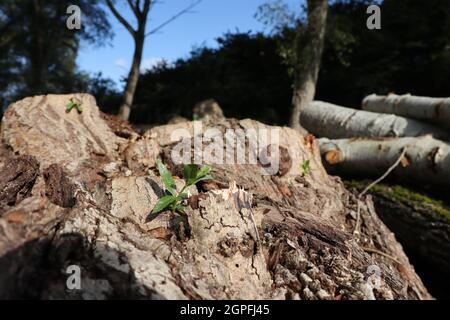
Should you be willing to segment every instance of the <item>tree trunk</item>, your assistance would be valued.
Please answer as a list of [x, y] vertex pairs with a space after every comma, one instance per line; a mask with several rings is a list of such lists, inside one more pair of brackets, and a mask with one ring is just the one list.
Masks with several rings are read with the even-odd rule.
[[300, 124], [301, 112], [314, 98], [315, 94], [315, 90], [319, 72], [325, 34], [328, 5], [328, 0], [308, 0], [308, 28], [305, 37], [298, 36], [298, 40], [297, 47], [299, 51], [295, 77], [293, 88], [292, 111], [290, 121], [290, 127], [299, 130], [303, 131]]
[[33, 0], [33, 16], [31, 25], [32, 27], [32, 31], [34, 34], [31, 41], [32, 45], [32, 51], [30, 55], [30, 65], [31, 75], [29, 81], [29, 88], [30, 92], [37, 95], [44, 93], [42, 92], [44, 85], [45, 73], [47, 69], [47, 66], [45, 62], [45, 52], [44, 37], [42, 25], [42, 21], [43, 17], [42, 9], [43, 3], [39, 0]]
[[378, 177], [385, 173], [396, 161], [400, 156], [404, 148], [408, 149], [402, 159], [401, 164], [390, 174], [396, 177], [413, 182], [430, 184], [448, 188], [450, 187], [450, 145], [429, 136], [415, 138], [373, 139], [348, 139], [332, 140], [324, 138], [320, 140], [320, 148], [322, 156], [329, 172], [340, 174]]
[[437, 124], [447, 129], [450, 129], [450, 98], [437, 98], [413, 96], [408, 94], [399, 96], [400, 95], [391, 94], [387, 96], [378, 96], [374, 94], [366, 97], [363, 101], [363, 109], [365, 110], [382, 113], [389, 113], [420, 120]]
[[124, 120], [128, 120], [130, 115], [135, 93], [139, 79], [140, 69], [142, 58], [144, 42], [144, 37], [146, 37], [142, 34], [140, 35], [136, 35], [135, 39], [135, 51], [133, 57], [132, 65], [128, 76], [122, 104], [119, 111], [119, 117]]
[[[312, 137], [305, 138], [293, 129], [267, 126], [252, 120], [219, 119], [215, 122], [191, 122], [155, 127], [141, 137], [129, 136], [113, 131], [101, 117], [92, 96], [76, 95], [83, 103], [83, 113], [72, 112], [67, 114], [61, 106], [73, 96], [49, 95], [25, 99], [10, 106], [4, 115], [1, 132], [3, 147], [21, 156], [32, 155], [37, 163], [28, 169], [26, 176], [16, 175], [13, 166], [3, 167], [0, 183], [8, 193], [1, 199], [12, 199], [0, 213], [0, 298], [83, 299], [134, 298], [161, 299], [426, 299], [431, 298], [393, 235], [378, 218], [369, 199], [361, 204], [360, 237], [353, 236], [356, 221], [349, 213], [357, 210], [357, 199], [339, 182], [327, 175], [321, 163], [319, 150]], [[171, 162], [171, 151], [179, 144], [170, 138], [176, 129], [194, 133], [200, 123], [205, 129], [214, 128], [223, 134], [231, 129], [240, 130], [279, 129], [280, 169], [277, 175], [261, 176], [262, 164], [213, 164], [212, 179], [190, 188], [185, 216], [166, 211], [155, 218], [148, 216], [163, 193], [164, 187], [153, 163], [160, 157], [171, 170], [179, 189], [184, 185], [179, 168]], [[69, 266], [78, 266], [81, 271], [81, 289], [71, 291], [67, 286]], [[306, 159], [310, 160], [310, 173], [303, 177], [297, 169]], [[234, 146], [251, 146], [245, 135], [236, 135]], [[380, 270], [379, 282], [373, 283], [370, 270]], [[13, 161], [0, 152], [2, 162]], [[38, 162], [44, 175], [37, 173]], [[211, 141], [204, 140], [204, 147]]]
[[307, 106], [302, 112], [301, 125], [307, 130], [316, 136], [336, 139], [358, 137], [414, 137], [432, 134], [436, 139], [449, 140], [450, 135], [447, 131], [426, 123], [398, 116], [357, 110], [319, 101], [314, 101]]

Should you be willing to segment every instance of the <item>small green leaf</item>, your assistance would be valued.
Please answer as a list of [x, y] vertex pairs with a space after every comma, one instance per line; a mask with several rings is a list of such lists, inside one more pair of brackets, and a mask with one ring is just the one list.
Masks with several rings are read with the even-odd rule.
[[180, 204], [178, 204], [177, 206], [176, 204], [175, 210], [184, 214], [185, 214], [185, 207]]
[[158, 172], [159, 170], [160, 175], [165, 186], [168, 191], [174, 196], [176, 196], [176, 187], [175, 183], [171, 174], [167, 169], [165, 165], [159, 160], [156, 161]]
[[300, 169], [302, 177], [303, 177], [308, 174], [310, 173], [310, 161], [309, 159], [304, 161], [303, 162], [301, 165]]
[[213, 178], [209, 175], [204, 175], [206, 176], [201, 177], [197, 179], [196, 179], [194, 184], [198, 183], [198, 182], [207, 180], [211, 180]]
[[76, 108], [78, 112], [78, 113], [82, 113], [83, 109], [82, 108], [82, 102], [77, 99], [73, 98], [72, 97], [66, 105], [66, 112], [68, 113], [74, 108]]
[[67, 103], [66, 107], [66, 111], [69, 112], [71, 111], [74, 106], [74, 103], [71, 101]]
[[158, 213], [162, 211], [168, 207], [176, 201], [178, 199], [174, 196], [170, 195], [167, 195], [163, 197], [159, 199], [159, 200], [152, 211], [152, 214]]
[[196, 179], [198, 179], [202, 178], [210, 173], [211, 169], [211, 167], [207, 166], [202, 167], [200, 170], [199, 170], [197, 174]]
[[195, 164], [189, 164], [184, 166], [184, 170], [183, 174], [184, 180], [185, 180], [187, 185], [192, 185], [196, 178], [198, 173], [198, 166]]
[[179, 199], [183, 200], [188, 198], [188, 194], [186, 193], [182, 193], [178, 195], [178, 199]]

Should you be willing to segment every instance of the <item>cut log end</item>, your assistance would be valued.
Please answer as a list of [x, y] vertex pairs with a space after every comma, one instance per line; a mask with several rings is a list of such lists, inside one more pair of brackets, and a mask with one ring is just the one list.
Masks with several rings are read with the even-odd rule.
[[329, 165], [335, 165], [343, 161], [343, 155], [341, 151], [339, 150], [332, 150], [325, 153], [325, 159]]

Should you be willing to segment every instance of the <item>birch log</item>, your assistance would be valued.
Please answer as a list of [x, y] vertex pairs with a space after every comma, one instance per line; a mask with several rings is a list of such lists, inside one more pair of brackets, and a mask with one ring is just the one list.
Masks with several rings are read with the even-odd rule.
[[387, 96], [378, 96], [373, 94], [366, 97], [363, 101], [363, 109], [374, 112], [394, 114], [406, 117], [429, 122], [436, 123], [450, 130], [450, 98], [438, 98], [414, 96], [409, 94], [403, 95], [399, 95], [391, 94]]
[[310, 132], [318, 136], [337, 139], [341, 138], [362, 137], [416, 137], [431, 134], [436, 138], [446, 140], [450, 140], [450, 134], [444, 130], [429, 124], [414, 120], [390, 114], [390, 115], [358, 110], [344, 107], [321, 101], [313, 101], [302, 113], [301, 125]]
[[422, 136], [424, 137], [413, 138], [409, 137], [392, 139], [344, 139], [332, 140], [324, 138], [319, 140], [321, 153], [326, 167], [332, 172], [353, 175], [366, 175], [380, 176], [397, 161], [404, 148], [408, 148], [402, 160], [400, 165], [395, 168], [392, 175], [405, 180], [417, 182], [422, 182], [441, 186], [450, 187], [450, 145], [438, 140], [434, 139], [430, 136]]

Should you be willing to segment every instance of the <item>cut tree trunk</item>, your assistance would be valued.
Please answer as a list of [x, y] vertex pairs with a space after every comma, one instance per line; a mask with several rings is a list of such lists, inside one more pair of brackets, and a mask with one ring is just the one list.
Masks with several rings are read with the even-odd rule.
[[320, 148], [324, 163], [328, 171], [332, 173], [347, 175], [371, 176], [378, 177], [385, 173], [398, 159], [406, 147], [406, 153], [402, 158], [400, 163], [390, 175], [413, 182], [430, 184], [448, 188], [450, 187], [450, 145], [439, 140], [434, 139], [430, 136], [422, 136], [424, 137], [412, 138], [358, 139], [340, 139], [332, 140], [325, 138], [320, 139]]
[[304, 131], [300, 124], [301, 114], [302, 110], [314, 99], [322, 54], [325, 35], [328, 9], [328, 0], [307, 0], [308, 10], [308, 24], [306, 34], [299, 34], [297, 37], [297, 44], [298, 52], [295, 78], [293, 87], [292, 110], [290, 121], [290, 127], [297, 130]]
[[[34, 156], [46, 174], [39, 173], [30, 192], [23, 193], [0, 214], [0, 298], [85, 299], [130, 298], [167, 299], [431, 299], [429, 294], [394, 236], [378, 218], [369, 199], [362, 201], [360, 207], [360, 233], [358, 237], [353, 236], [357, 199], [337, 180], [327, 175], [321, 163], [319, 149], [313, 137], [303, 137], [293, 129], [267, 126], [252, 120], [219, 119], [215, 122], [187, 122], [153, 128], [142, 136], [132, 135], [127, 138], [120, 132], [115, 132], [107, 124], [100, 115], [93, 98], [87, 95], [76, 95], [83, 103], [83, 113], [64, 113], [64, 106], [70, 96], [49, 96], [26, 99], [10, 106], [4, 116], [2, 126], [3, 142], [17, 154]], [[163, 193], [163, 185], [154, 165], [156, 159], [161, 158], [175, 176], [180, 176], [180, 168], [171, 161], [171, 152], [179, 144], [170, 137], [177, 129], [194, 133], [197, 124], [218, 130], [217, 135], [231, 129], [279, 129], [280, 169], [275, 176], [261, 175], [263, 164], [213, 164], [212, 179], [190, 189], [185, 215], [164, 211], [157, 218], [148, 216]], [[67, 268], [73, 264], [81, 268], [81, 290], [70, 290], [67, 286]], [[298, 168], [306, 160], [310, 160], [310, 173], [302, 178]], [[250, 146], [248, 137], [237, 135], [236, 145]], [[374, 268], [380, 271], [380, 281], [372, 282]], [[3, 161], [8, 162], [11, 155], [0, 153]], [[184, 185], [183, 179], [175, 179], [178, 189]], [[204, 140], [204, 146], [212, 142]]]
[[305, 129], [317, 136], [335, 139], [343, 138], [362, 137], [413, 137], [422, 136], [426, 134], [431, 134], [438, 139], [449, 140], [450, 134], [444, 130], [429, 124], [414, 120], [402, 117], [352, 109], [320, 101], [315, 101], [311, 103], [302, 111], [301, 124]]
[[365, 110], [382, 113], [388, 113], [425, 121], [438, 124], [450, 130], [450, 98], [438, 98], [414, 96], [408, 94], [404, 95], [399, 95], [391, 94], [387, 96], [378, 96], [373, 94], [366, 97], [363, 101], [363, 109]]

